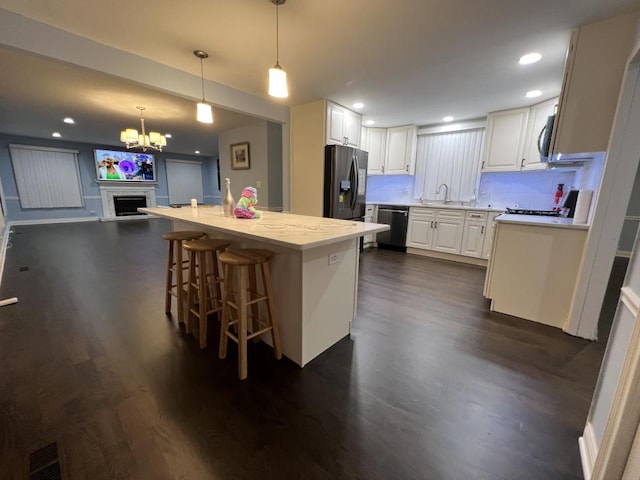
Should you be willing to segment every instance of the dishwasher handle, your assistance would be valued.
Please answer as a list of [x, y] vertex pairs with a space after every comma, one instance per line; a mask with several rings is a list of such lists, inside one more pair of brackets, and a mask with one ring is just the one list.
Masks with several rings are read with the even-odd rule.
[[385, 209], [379, 208], [378, 211], [381, 212], [401, 213], [403, 213], [405, 217], [406, 215], [407, 217], [408, 213], [406, 210], [390, 209]]

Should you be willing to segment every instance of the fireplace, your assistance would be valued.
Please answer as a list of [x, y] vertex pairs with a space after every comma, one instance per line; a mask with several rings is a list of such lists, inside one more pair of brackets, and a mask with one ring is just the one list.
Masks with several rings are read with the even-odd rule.
[[137, 216], [141, 217], [147, 215], [136, 211], [142, 207], [156, 207], [155, 187], [146, 185], [144, 186], [127, 187], [111, 186], [101, 186], [100, 189], [103, 212], [102, 220], [110, 220], [130, 218]]
[[113, 197], [115, 214], [117, 216], [139, 215], [138, 208], [143, 208], [147, 206], [146, 197], [142, 195], [122, 195]]

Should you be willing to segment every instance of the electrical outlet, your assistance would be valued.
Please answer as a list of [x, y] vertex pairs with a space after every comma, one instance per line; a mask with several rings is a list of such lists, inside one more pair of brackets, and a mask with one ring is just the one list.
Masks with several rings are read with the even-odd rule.
[[261, 182], [262, 181], [258, 180], [256, 182], [256, 188], [261, 188]]
[[336, 264], [340, 262], [342, 258], [342, 253], [333, 253], [328, 255], [328, 264], [331, 265]]

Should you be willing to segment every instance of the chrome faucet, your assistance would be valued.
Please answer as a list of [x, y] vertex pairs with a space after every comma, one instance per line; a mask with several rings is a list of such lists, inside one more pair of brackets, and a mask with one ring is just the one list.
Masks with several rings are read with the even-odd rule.
[[441, 190], [441, 187], [445, 187], [445, 195], [444, 202], [445, 204], [449, 202], [448, 185], [445, 183], [444, 183], [439, 186], [438, 186], [436, 191], [436, 195], [439, 195]]

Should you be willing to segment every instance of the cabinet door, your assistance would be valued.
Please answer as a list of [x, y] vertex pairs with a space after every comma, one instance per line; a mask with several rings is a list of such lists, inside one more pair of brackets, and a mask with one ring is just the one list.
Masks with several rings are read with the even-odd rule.
[[447, 214], [438, 213], [434, 224], [433, 243], [433, 250], [454, 254], [460, 254], [464, 227], [464, 223], [463, 212], [461, 212], [459, 217], [451, 215], [447, 211]]
[[345, 143], [349, 146], [357, 148], [360, 148], [361, 124], [361, 116], [358, 114], [349, 110], [344, 110], [343, 115], [344, 122], [343, 123], [343, 135], [345, 138]]
[[434, 216], [426, 215], [417, 215], [413, 216], [410, 216], [407, 237], [407, 246], [416, 248], [427, 249], [431, 249], [432, 247]]
[[482, 258], [487, 260], [490, 256], [493, 240], [495, 229], [495, 218], [501, 213], [493, 212], [494, 213], [489, 213], [489, 217], [487, 221], [485, 232], [485, 238], [482, 253]]
[[479, 258], [482, 256], [485, 236], [486, 222], [474, 221], [467, 221], [464, 226], [463, 239], [461, 251], [462, 255]]
[[387, 133], [385, 128], [368, 128], [367, 131], [368, 151], [369, 152], [368, 159], [368, 174], [380, 174], [384, 173], [384, 160], [386, 148], [386, 137]]
[[548, 164], [540, 161], [540, 153], [538, 147], [539, 138], [544, 127], [546, 126], [547, 118], [554, 113], [555, 108], [558, 102], [558, 98], [555, 98], [533, 105], [530, 109], [525, 140], [524, 161], [522, 165], [522, 170], [533, 170], [546, 169]]
[[385, 174], [413, 174], [413, 169], [415, 162], [416, 128], [413, 126], [404, 126], [402, 127], [396, 127], [387, 129], [385, 166], [384, 171]]
[[488, 115], [487, 122], [486, 140], [483, 155], [482, 171], [520, 171], [523, 159], [524, 142], [529, 111], [528, 107], [492, 113]]
[[326, 144], [339, 144], [341, 145], [345, 143], [344, 134], [345, 112], [343, 108], [337, 105], [329, 103], [327, 107], [327, 122], [326, 126], [327, 132]]

